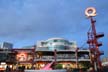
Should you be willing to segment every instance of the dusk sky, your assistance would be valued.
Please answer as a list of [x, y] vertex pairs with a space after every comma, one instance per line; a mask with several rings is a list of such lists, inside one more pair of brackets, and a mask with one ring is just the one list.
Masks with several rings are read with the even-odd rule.
[[102, 39], [98, 40], [103, 42], [103, 46], [100, 47], [100, 50], [102, 50], [105, 52], [105, 56], [108, 56], [108, 0], [0, 0], [0, 42], [5, 42], [3, 41], [9, 42], [14, 44], [14, 48], [20, 48], [24, 46], [27, 46], [36, 44], [37, 41], [42, 40], [46, 40], [49, 38], [55, 37], [59, 37], [64, 38], [70, 41], [76, 41], [78, 46], [79, 47], [83, 46], [84, 43], [84, 47], [89, 47], [87, 46], [89, 45], [85, 44], [87, 40], [87, 32], [90, 27], [90, 20], [86, 18], [85, 14], [84, 12], [87, 7], [95, 7], [97, 11], [97, 16], [95, 17], [96, 21], [96, 26], [97, 32], [104, 32], [105, 36]]

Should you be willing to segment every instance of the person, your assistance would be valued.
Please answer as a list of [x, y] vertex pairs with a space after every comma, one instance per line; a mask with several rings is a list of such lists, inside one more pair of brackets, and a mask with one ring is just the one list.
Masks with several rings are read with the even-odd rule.
[[7, 72], [11, 72], [11, 70], [9, 66], [7, 64], [6, 71]]

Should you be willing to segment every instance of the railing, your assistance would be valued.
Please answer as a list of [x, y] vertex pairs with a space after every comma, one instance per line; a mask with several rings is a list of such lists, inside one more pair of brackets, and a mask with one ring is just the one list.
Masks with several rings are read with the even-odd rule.
[[25, 72], [66, 72], [68, 71], [61, 69], [63, 70], [25, 70]]
[[56, 61], [76, 61], [76, 59], [56, 59]]
[[[56, 61], [76, 61], [75, 57], [74, 59], [70, 58], [65, 59], [67, 58], [63, 59], [65, 58], [58, 59], [57, 57]], [[34, 61], [54, 61], [54, 59], [44, 59], [40, 58], [42, 59], [34, 59]], [[85, 59], [87, 58], [80, 59], [79, 57], [78, 61], [90, 61], [90, 59]]]
[[43, 56], [39, 58], [35, 58], [34, 61], [53, 61], [54, 60], [54, 56]]
[[78, 59], [78, 61], [91, 61], [91, 59]]
[[76, 58], [75, 55], [69, 54], [67, 55], [57, 55], [57, 59], [75, 59]]

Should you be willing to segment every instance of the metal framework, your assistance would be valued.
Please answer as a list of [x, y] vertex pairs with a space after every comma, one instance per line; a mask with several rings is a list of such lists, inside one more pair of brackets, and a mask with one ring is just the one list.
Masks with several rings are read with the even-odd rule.
[[[88, 39], [87, 43], [89, 44], [89, 48], [91, 52], [91, 62], [95, 71], [101, 72], [102, 72], [102, 67], [100, 58], [101, 52], [100, 50], [99, 52], [99, 46], [102, 46], [102, 43], [100, 42], [98, 42], [98, 38], [102, 37], [105, 35], [103, 33], [99, 34], [96, 33], [96, 31], [95, 24], [96, 20], [94, 20], [92, 16], [90, 17], [91, 25], [92, 29], [88, 32]], [[99, 70], [100, 71], [98, 71], [98, 70]]]

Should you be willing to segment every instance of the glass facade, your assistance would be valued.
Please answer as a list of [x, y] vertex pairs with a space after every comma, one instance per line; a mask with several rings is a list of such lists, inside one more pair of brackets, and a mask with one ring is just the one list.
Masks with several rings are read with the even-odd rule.
[[41, 41], [37, 42], [37, 50], [43, 50], [43, 48], [47, 50], [56, 50], [54, 49], [59, 50], [71, 50], [77, 48], [76, 42], [74, 41], [71, 42], [65, 39], [61, 38], [51, 38], [45, 41]]
[[70, 42], [67, 40], [60, 38], [56, 38], [54, 39], [50, 39], [46, 41], [46, 43], [48, 47], [49, 50], [55, 50], [53, 49], [60, 50], [66, 50], [68, 46], [68, 49], [70, 45], [71, 47], [73, 44], [74, 43]]
[[48, 47], [50, 51], [51, 50], [56, 50], [54, 49], [59, 50], [65, 50], [65, 46], [61, 45], [53, 45], [55, 46], [50, 46]]

